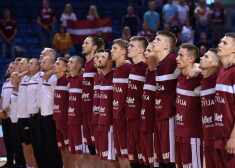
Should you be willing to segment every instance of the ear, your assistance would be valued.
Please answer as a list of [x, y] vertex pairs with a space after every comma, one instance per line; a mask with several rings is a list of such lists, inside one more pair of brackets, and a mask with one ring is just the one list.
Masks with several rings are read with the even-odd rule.
[[196, 60], [196, 58], [192, 56], [189, 56], [189, 63], [194, 63]]
[[68, 71], [67, 70], [67, 66], [64, 66], [63, 69], [64, 72]]
[[92, 45], [92, 48], [95, 52], [97, 50], [97, 46], [95, 44], [93, 47]]
[[164, 50], [168, 50], [169, 48], [169, 44], [167, 42], [164, 47]]

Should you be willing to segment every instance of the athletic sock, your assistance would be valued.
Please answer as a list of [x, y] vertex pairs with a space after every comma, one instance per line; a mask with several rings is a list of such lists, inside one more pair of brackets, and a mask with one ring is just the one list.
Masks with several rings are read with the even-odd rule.
[[96, 155], [95, 146], [96, 145], [88, 145], [88, 148], [91, 155]]

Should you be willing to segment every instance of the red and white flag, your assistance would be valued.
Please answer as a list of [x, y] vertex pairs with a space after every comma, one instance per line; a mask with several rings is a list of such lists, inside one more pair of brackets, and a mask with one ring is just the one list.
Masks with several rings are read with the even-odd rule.
[[67, 32], [70, 33], [72, 40], [73, 44], [77, 44], [77, 43], [81, 44], [85, 39], [88, 36], [96, 36], [96, 34], [98, 31], [102, 32], [102, 33], [101, 37], [105, 40], [108, 41], [112, 41], [112, 32], [111, 19], [109, 18], [105, 18], [103, 19], [99, 19], [92, 21], [84, 20], [76, 21], [68, 20], [67, 23], [68, 29], [67, 27]]

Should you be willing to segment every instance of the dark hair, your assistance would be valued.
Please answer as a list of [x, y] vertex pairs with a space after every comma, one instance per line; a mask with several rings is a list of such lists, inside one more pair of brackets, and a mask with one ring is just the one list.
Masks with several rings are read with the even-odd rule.
[[171, 51], [172, 50], [174, 49], [177, 42], [177, 39], [175, 35], [171, 32], [164, 30], [160, 31], [159, 31], [155, 34], [157, 35], [161, 35], [167, 37], [169, 39]]
[[108, 59], [111, 60], [111, 53], [110, 49], [100, 49], [95, 52], [97, 53], [108, 53]]
[[93, 46], [97, 46], [97, 50], [102, 49], [106, 48], [105, 47], [105, 43], [103, 39], [98, 37], [93, 36], [89, 36], [86, 38], [90, 38], [92, 40], [92, 44]]
[[22, 57], [17, 57], [17, 59], [16, 57], [14, 61], [20, 61], [24, 58]]
[[225, 36], [228, 37], [233, 38], [233, 41], [235, 41], [235, 33], [233, 32], [228, 32], [230, 33], [226, 33]]
[[186, 51], [188, 51], [192, 54], [189, 56], [193, 56], [195, 58], [195, 62], [199, 56], [199, 50], [195, 45], [187, 43], [183, 43], [180, 47], [180, 48], [184, 48], [188, 50]]
[[140, 47], [142, 47], [145, 51], [148, 45], [148, 41], [145, 37], [141, 36], [134, 36], [129, 40], [132, 41], [139, 41], [140, 45]]
[[66, 67], [66, 64], [67, 66], [68, 60], [66, 58], [62, 57], [58, 57], [57, 60], [58, 61], [62, 61]]
[[128, 45], [129, 45], [128, 41], [121, 39], [115, 39], [113, 42], [113, 44], [117, 44], [123, 49], [128, 50]]
[[83, 58], [80, 56], [75, 55], [70, 57], [71, 58], [75, 58], [77, 62], [78, 63], [82, 65], [83, 66], [85, 62]]
[[215, 54], [219, 53], [217, 52], [219, 51], [215, 48], [211, 48], [207, 51], [210, 51], [214, 53]]

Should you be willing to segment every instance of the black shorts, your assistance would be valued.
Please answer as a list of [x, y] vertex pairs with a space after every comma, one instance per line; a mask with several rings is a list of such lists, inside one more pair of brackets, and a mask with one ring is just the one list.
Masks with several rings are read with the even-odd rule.
[[18, 129], [18, 138], [20, 143], [31, 144], [30, 134], [29, 125], [29, 118], [19, 118], [18, 121], [17, 125]]

